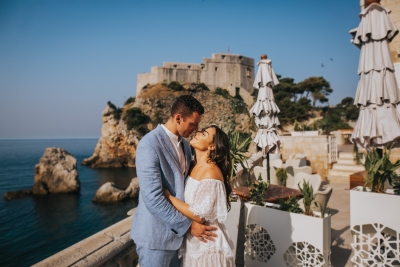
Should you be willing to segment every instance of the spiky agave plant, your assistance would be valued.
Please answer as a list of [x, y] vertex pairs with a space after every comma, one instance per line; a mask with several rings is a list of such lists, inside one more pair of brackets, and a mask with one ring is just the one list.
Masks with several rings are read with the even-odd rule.
[[371, 189], [371, 192], [384, 193], [385, 191], [385, 182], [388, 181], [391, 185], [397, 178], [396, 172], [394, 171], [400, 167], [400, 160], [397, 160], [394, 164], [390, 160], [390, 156], [391, 150], [385, 151], [381, 158], [374, 146], [369, 154], [364, 154], [365, 160], [364, 164], [365, 169], [368, 173], [368, 177], [364, 175], [365, 185]]
[[314, 201], [315, 197], [313, 192], [313, 188], [311, 184], [307, 181], [303, 180], [303, 187], [300, 186], [300, 181], [298, 184], [299, 189], [301, 192], [303, 196], [304, 212], [305, 215], [312, 216], [313, 214], [312, 210], [311, 209], [312, 202]]
[[249, 144], [251, 141], [251, 136], [250, 136], [241, 142], [240, 141], [240, 133], [238, 132], [229, 132], [228, 135], [230, 148], [231, 164], [233, 167], [231, 171], [230, 178], [231, 180], [236, 174], [238, 164], [240, 164], [244, 170], [248, 170], [247, 160], [250, 158], [245, 154], [247, 152], [247, 148]]

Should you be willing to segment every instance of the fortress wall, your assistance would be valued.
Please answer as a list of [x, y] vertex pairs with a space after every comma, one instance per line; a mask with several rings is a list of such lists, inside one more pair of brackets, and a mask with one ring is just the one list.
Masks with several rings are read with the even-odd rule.
[[233, 96], [238, 92], [247, 104], [250, 105], [254, 102], [251, 93], [253, 92], [254, 72], [254, 59], [239, 55], [225, 54], [212, 54], [212, 58], [204, 58], [203, 64], [175, 62], [164, 62], [162, 67], [151, 67], [151, 73], [142, 74], [138, 74], [136, 94], [138, 95], [143, 87], [148, 84], [155, 84], [155, 83], [176, 81], [181, 82], [204, 83], [213, 91], [218, 87], [225, 89]]

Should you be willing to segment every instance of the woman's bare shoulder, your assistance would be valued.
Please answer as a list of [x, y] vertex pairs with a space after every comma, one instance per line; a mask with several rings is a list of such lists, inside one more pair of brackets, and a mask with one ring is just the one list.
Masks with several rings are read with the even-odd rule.
[[222, 182], [224, 181], [224, 179], [222, 173], [218, 166], [214, 165], [213, 166], [209, 168], [201, 175], [201, 179], [199, 180], [208, 179], [218, 180]]

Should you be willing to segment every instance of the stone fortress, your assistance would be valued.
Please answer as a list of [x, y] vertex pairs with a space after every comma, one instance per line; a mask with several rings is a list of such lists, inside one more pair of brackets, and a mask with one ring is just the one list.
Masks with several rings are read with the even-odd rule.
[[202, 64], [193, 63], [171, 62], [164, 62], [162, 67], [158, 66], [152, 67], [150, 73], [138, 74], [137, 80], [136, 95], [139, 95], [143, 87], [149, 84], [154, 84], [162, 82], [168, 83], [174, 81], [180, 82], [203, 83], [212, 91], [219, 87], [228, 90], [231, 96], [240, 95], [249, 106], [253, 101], [251, 94], [253, 92], [254, 72], [254, 59], [239, 55], [226, 53], [213, 53], [211, 58], [204, 58]]

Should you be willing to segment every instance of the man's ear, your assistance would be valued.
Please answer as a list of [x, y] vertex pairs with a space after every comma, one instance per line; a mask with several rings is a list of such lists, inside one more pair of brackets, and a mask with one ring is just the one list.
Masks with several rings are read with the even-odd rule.
[[174, 118], [177, 124], [180, 124], [183, 120], [183, 118], [181, 114], [175, 114], [175, 117]]

